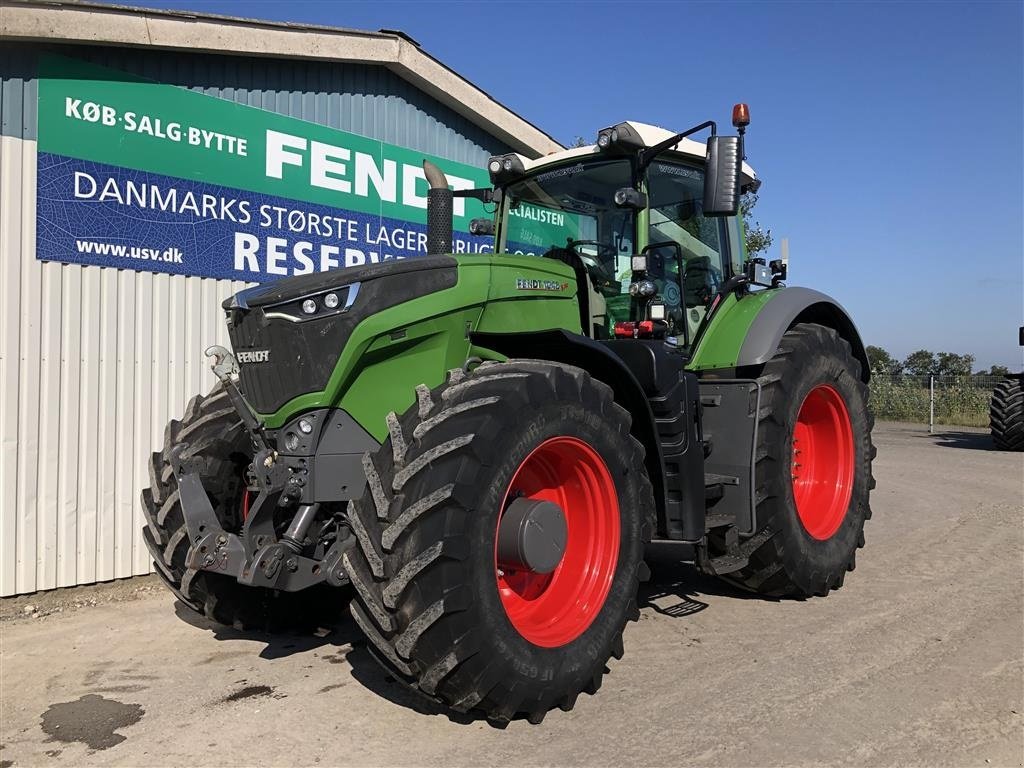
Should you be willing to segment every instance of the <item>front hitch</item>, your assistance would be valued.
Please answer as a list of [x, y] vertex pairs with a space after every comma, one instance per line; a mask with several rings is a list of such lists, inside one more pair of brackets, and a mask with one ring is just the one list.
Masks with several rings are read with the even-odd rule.
[[324, 581], [338, 587], [348, 582], [339, 566], [343, 550], [352, 543], [348, 539], [336, 541], [321, 561], [301, 555], [302, 543], [316, 515], [317, 505], [301, 505], [287, 531], [279, 540], [274, 529], [273, 513], [281, 494], [281, 487], [262, 487], [246, 518], [240, 535], [224, 530], [201, 482], [194, 458], [188, 457], [188, 444], [180, 444], [171, 451], [170, 463], [178, 484], [180, 503], [190, 544], [186, 560], [187, 571], [183, 579], [183, 592], [199, 570], [227, 575], [246, 585], [296, 592]]
[[206, 356], [214, 359], [211, 368], [222, 384], [232, 404], [251, 436], [255, 450], [251, 476], [259, 486], [259, 492], [246, 517], [240, 535], [224, 530], [200, 478], [197, 458], [190, 456], [187, 442], [171, 450], [170, 463], [178, 485], [180, 503], [190, 544], [186, 559], [187, 570], [181, 581], [184, 594], [199, 570], [227, 575], [246, 585], [295, 592], [325, 581], [337, 587], [349, 581], [339, 566], [343, 550], [350, 542], [337, 540], [320, 561], [301, 555], [305, 538], [316, 516], [318, 504], [300, 504], [291, 525], [279, 540], [274, 525], [274, 509], [289, 504], [295, 495], [288, 469], [278, 461], [277, 453], [265, 438], [262, 423], [243, 397], [236, 384], [239, 368], [234, 356], [224, 347], [215, 345], [206, 349]]

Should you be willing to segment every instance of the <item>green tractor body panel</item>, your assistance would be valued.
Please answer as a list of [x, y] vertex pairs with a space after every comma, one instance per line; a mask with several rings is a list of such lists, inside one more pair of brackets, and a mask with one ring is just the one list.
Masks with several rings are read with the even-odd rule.
[[706, 328], [699, 338], [687, 368], [694, 371], [700, 371], [735, 367], [738, 363], [743, 344], [751, 328], [764, 308], [778, 293], [778, 289], [750, 293], [739, 299], [735, 293], [729, 294], [721, 303], [712, 316]]
[[[580, 333], [581, 329], [575, 277], [571, 267], [560, 262], [528, 256], [500, 255], [488, 257], [491, 279], [489, 299], [478, 326], [473, 331], [493, 333], [529, 332], [560, 328]], [[480, 257], [462, 257], [461, 264], [467, 264]]]
[[[453, 287], [430, 293], [370, 314], [352, 329], [324, 388], [297, 395], [272, 412], [259, 415], [269, 429], [279, 428], [304, 410], [340, 406], [379, 442], [388, 434], [384, 416], [389, 412], [403, 413], [415, 400], [415, 386], [422, 384], [432, 387], [442, 384], [446, 371], [462, 366], [469, 356], [498, 359], [502, 356], [471, 347], [470, 332], [513, 333], [561, 328], [579, 333], [580, 327], [576, 288], [571, 268], [561, 263], [531, 257], [465, 255], [453, 257], [458, 274]], [[301, 293], [303, 283], [296, 281], [289, 291]]]

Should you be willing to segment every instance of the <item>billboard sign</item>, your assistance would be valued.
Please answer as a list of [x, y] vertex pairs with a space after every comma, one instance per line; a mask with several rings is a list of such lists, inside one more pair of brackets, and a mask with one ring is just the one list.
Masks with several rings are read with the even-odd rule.
[[[425, 156], [443, 169], [455, 190], [490, 185], [485, 170], [179, 87], [147, 81], [114, 70], [50, 54], [40, 64], [38, 112], [37, 259], [176, 274], [263, 282], [283, 277], [425, 254], [427, 185], [421, 166]], [[453, 252], [488, 252], [493, 239], [468, 235], [470, 219], [487, 215], [480, 201], [455, 199]]]

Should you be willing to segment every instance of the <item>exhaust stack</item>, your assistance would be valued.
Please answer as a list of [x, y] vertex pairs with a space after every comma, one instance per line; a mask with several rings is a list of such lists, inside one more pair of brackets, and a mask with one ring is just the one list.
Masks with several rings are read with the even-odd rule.
[[429, 255], [450, 253], [452, 248], [453, 227], [452, 223], [454, 194], [448, 185], [448, 181], [442, 170], [428, 160], [423, 160], [423, 169], [430, 188], [427, 197], [427, 251]]

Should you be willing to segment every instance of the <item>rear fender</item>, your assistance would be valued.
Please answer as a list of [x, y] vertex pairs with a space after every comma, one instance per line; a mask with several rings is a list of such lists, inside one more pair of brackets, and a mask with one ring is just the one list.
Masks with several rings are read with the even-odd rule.
[[833, 329], [850, 344], [854, 357], [860, 362], [862, 380], [867, 383], [870, 377], [870, 366], [864, 345], [858, 332], [848, 313], [835, 300], [823, 293], [803, 287], [788, 287], [777, 292], [761, 309], [748, 331], [741, 346], [737, 360], [737, 368], [762, 365], [773, 357], [786, 331], [799, 323], [815, 323]]

